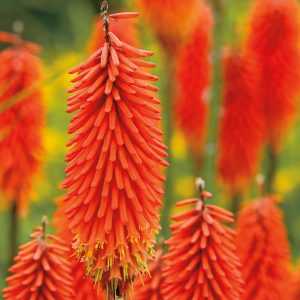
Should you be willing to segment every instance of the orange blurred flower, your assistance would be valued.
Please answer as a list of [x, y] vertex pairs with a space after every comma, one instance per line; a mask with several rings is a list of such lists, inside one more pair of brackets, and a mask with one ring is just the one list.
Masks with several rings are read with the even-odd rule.
[[[110, 19], [110, 31], [114, 33], [118, 38], [126, 43], [134, 46], [138, 46], [139, 42], [138, 41], [138, 35], [135, 20], [129, 19], [121, 19], [123, 20], [115, 19]], [[93, 26], [88, 44], [88, 50], [91, 54], [96, 51], [102, 47], [105, 41], [103, 33], [103, 25], [101, 17], [97, 17], [94, 22]]]
[[191, 0], [187, 2], [180, 0], [137, 0], [138, 3], [153, 31], [168, 54], [173, 55], [177, 52], [180, 47], [182, 42], [184, 42], [191, 32], [195, 27], [196, 23], [198, 23], [199, 13], [198, 15], [200, 2], [199, 0]]
[[44, 121], [45, 114], [42, 102], [42, 95], [37, 84], [41, 78], [41, 62], [37, 56], [38, 46], [32, 43], [23, 41], [17, 36], [0, 32], [0, 41], [14, 43], [10, 47], [0, 52], [0, 59], [1, 63], [0, 74], [0, 176], [0, 190], [2, 190], [4, 198], [4, 206], [15, 203], [19, 213], [23, 215], [26, 213], [32, 187], [32, 179], [38, 172], [40, 168], [40, 159], [42, 148], [41, 132]]
[[242, 261], [243, 269], [242, 269], [245, 282], [245, 292], [242, 298], [244, 300], [265, 300], [270, 299], [274, 300], [291, 299], [291, 282], [288, 267], [290, 258], [289, 253], [289, 247], [282, 213], [276, 205], [274, 196], [268, 196], [257, 200], [247, 205], [241, 212], [239, 216], [237, 225], [238, 233], [236, 241], [239, 255]]
[[202, 154], [202, 149], [205, 137], [208, 114], [208, 92], [211, 82], [211, 67], [210, 53], [212, 41], [212, 13], [210, 8], [206, 5], [202, 4], [198, 14], [199, 20], [197, 25], [180, 51], [177, 61], [177, 74], [178, 94], [175, 105], [176, 117], [177, 123], [184, 133], [192, 153], [199, 165]]
[[243, 192], [257, 173], [258, 166], [260, 159], [264, 133], [264, 125], [261, 114], [261, 104], [257, 89], [258, 85], [257, 74], [255, 66], [247, 57], [239, 54], [233, 50], [228, 50], [224, 57], [224, 82], [223, 103], [219, 139], [219, 148], [218, 171], [223, 182], [231, 192]]
[[204, 204], [204, 197], [212, 197], [208, 192], [202, 192], [202, 199], [191, 199], [178, 202], [177, 206], [197, 205], [196, 206], [173, 217], [177, 223], [171, 226], [172, 232], [172, 236], [166, 243], [169, 247], [169, 252], [164, 257], [165, 267], [163, 273], [164, 282], [162, 292], [165, 300], [187, 300], [210, 299], [218, 300], [229, 299], [240, 299], [242, 290], [242, 282], [240, 270], [240, 262], [236, 254], [236, 250], [234, 243], [235, 231], [224, 225], [220, 222], [233, 222], [233, 215], [224, 209], [213, 205]]
[[144, 71], [144, 68], [153, 67], [153, 64], [139, 59], [151, 56], [152, 52], [135, 48], [119, 40], [113, 33], [109, 31], [106, 43], [79, 66], [69, 72], [78, 74], [72, 81], [76, 85], [69, 91], [74, 94], [68, 99], [69, 113], [77, 111], [69, 128], [69, 133], [75, 135], [68, 144], [71, 148], [66, 158], [68, 165], [66, 169], [67, 175], [63, 187], [69, 190], [65, 198], [67, 219], [70, 228], [78, 239], [74, 246], [79, 260], [86, 262], [86, 271], [96, 282], [101, 284], [103, 289], [108, 289], [110, 295], [118, 294], [123, 295], [136, 275], [147, 272], [146, 261], [152, 258], [155, 235], [159, 228], [159, 216], [158, 209], [161, 205], [160, 198], [162, 194], [161, 183], [164, 179], [160, 167], [168, 165], [164, 160], [166, 148], [161, 140], [162, 132], [157, 128], [161, 116], [157, 105], [161, 102], [152, 95], [158, 89], [145, 81], [154, 81], [159, 78]]
[[3, 289], [4, 300], [14, 300], [18, 299], [22, 300], [29, 299], [33, 300], [42, 299], [74, 299], [74, 295], [73, 288], [70, 263], [65, 257], [69, 250], [65, 245], [63, 240], [55, 236], [46, 233], [42, 227], [36, 227], [31, 235], [32, 241], [20, 246], [18, 254], [15, 259], [15, 264], [8, 270], [13, 274], [6, 279], [8, 287]]
[[151, 278], [147, 275], [143, 275], [141, 278], [137, 278], [134, 283], [133, 292], [133, 299], [138, 300], [159, 300], [163, 299], [161, 291], [162, 284], [163, 280], [162, 275], [162, 264], [163, 266], [162, 255], [163, 253], [161, 249], [156, 251], [156, 256], [154, 261], [149, 264], [149, 271]]
[[251, 57], [256, 60], [261, 72], [260, 89], [262, 101], [264, 105], [264, 109], [263, 118], [265, 119], [267, 140], [272, 146], [277, 151], [282, 138], [295, 115], [297, 104], [297, 96], [299, 95], [300, 81], [300, 54], [299, 50], [300, 36], [299, 9], [298, 4], [296, 0], [257, 0], [253, 8], [252, 19], [248, 44], [248, 50]]

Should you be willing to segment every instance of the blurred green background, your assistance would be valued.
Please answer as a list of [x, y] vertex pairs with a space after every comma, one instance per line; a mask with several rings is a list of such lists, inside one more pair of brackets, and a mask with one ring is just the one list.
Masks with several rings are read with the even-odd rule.
[[[100, 1], [76, 0], [54, 0], [50, 1], [42, 0], [0, 0], [0, 30], [11, 31], [12, 23], [16, 20], [21, 20], [25, 27], [23, 35], [25, 39], [31, 40], [42, 45], [43, 49], [41, 56], [44, 63], [44, 78], [42, 87], [44, 94], [44, 101], [47, 112], [47, 122], [43, 137], [45, 146], [45, 152], [43, 164], [43, 174], [35, 181], [35, 190], [28, 216], [19, 220], [19, 244], [27, 241], [32, 227], [39, 224], [42, 215], [46, 214], [51, 217], [55, 209], [53, 200], [64, 192], [59, 189], [60, 182], [64, 179], [64, 158], [66, 150], [65, 144], [69, 138], [66, 133], [70, 116], [65, 112], [67, 95], [66, 90], [70, 87], [68, 70], [79, 63], [87, 56], [86, 46], [89, 39], [93, 20], [100, 6]], [[217, 119], [220, 107], [220, 90], [222, 85], [220, 75], [219, 57], [223, 46], [234, 44], [245, 37], [245, 26], [251, 0], [225, 0], [223, 1], [211, 1], [216, 13], [215, 25], [213, 57], [215, 68], [215, 78], [212, 93], [210, 127], [205, 161], [201, 176], [207, 180], [207, 189], [213, 192], [216, 197], [212, 200], [226, 207], [230, 207], [230, 200], [220, 185], [214, 168], [215, 158], [215, 149], [217, 126]], [[300, 124], [299, 119], [290, 132], [280, 157], [280, 166], [276, 182], [276, 191], [284, 197], [280, 204], [286, 215], [286, 220], [294, 261], [300, 254], [300, 175], [299, 169], [300, 163], [299, 141], [300, 137]], [[187, 198], [195, 194], [193, 169], [183, 137], [179, 130], [174, 131], [170, 150], [174, 156], [173, 171], [174, 177], [173, 190], [175, 195], [172, 204], [181, 199]], [[138, 24], [140, 35], [141, 43], [145, 48], [155, 51], [155, 55], [153, 59], [158, 65], [154, 73], [162, 79], [157, 83], [163, 92], [167, 77], [165, 73], [165, 59], [162, 51], [142, 16]], [[0, 289], [2, 289], [9, 264], [9, 212], [0, 212]], [[134, 9], [134, 0], [109, 0], [111, 11], [117, 11], [121, 9]], [[161, 91], [160, 96], [163, 102], [169, 101]], [[165, 119], [171, 112], [164, 110], [163, 115]], [[255, 187], [250, 197], [255, 195]], [[179, 17], [184, 18], [184, 13]]]

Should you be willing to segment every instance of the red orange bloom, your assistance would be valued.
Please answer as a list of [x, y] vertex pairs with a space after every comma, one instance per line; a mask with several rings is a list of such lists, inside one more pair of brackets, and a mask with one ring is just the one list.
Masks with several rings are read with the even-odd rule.
[[261, 104], [258, 95], [257, 87], [258, 83], [256, 70], [255, 66], [248, 58], [233, 51], [227, 51], [224, 60], [224, 79], [223, 110], [221, 120], [219, 143], [220, 151], [219, 149], [218, 169], [221, 179], [232, 192], [240, 192], [245, 189], [256, 174], [260, 157], [263, 140], [264, 125], [261, 116]]
[[296, 109], [296, 101], [299, 94], [300, 83], [300, 54], [299, 50], [300, 36], [299, 9], [298, 4], [296, 0], [257, 0], [254, 6], [248, 48], [256, 61], [261, 71], [261, 80], [260, 84], [261, 98], [264, 105], [264, 112], [262, 118], [265, 118], [267, 139], [275, 149], [277, 149], [283, 136], [295, 115]]
[[242, 290], [242, 282], [240, 270], [240, 264], [234, 244], [235, 231], [219, 222], [233, 222], [233, 214], [223, 209], [213, 205], [204, 204], [204, 197], [212, 196], [206, 192], [202, 192], [202, 199], [191, 199], [178, 202], [177, 206], [195, 205], [197, 206], [173, 217], [177, 223], [171, 226], [172, 232], [172, 236], [166, 243], [169, 247], [169, 252], [164, 256], [164, 260], [166, 267], [163, 272], [164, 282], [162, 291], [165, 300], [196, 300], [200, 299], [229, 300], [240, 299]]
[[273, 299], [271, 300], [291, 299], [290, 275], [288, 270], [289, 258], [289, 247], [282, 213], [275, 203], [275, 199], [272, 195], [257, 200], [247, 205], [240, 213], [237, 226], [238, 230], [237, 241], [238, 252], [242, 262], [243, 268], [243, 274], [245, 282], [245, 292], [242, 298], [244, 300], [250, 300], [254, 299], [263, 300]]
[[[131, 45], [138, 46], [138, 35], [136, 25], [133, 19], [114, 19], [110, 18], [110, 31], [116, 35], [119, 39]], [[99, 16], [95, 21], [92, 30], [90, 39], [88, 43], [88, 49], [91, 54], [101, 48], [105, 41], [102, 29], [102, 20]]]
[[151, 25], [151, 27], [162, 45], [167, 52], [172, 55], [176, 53], [182, 43], [189, 35], [198, 21], [199, 13], [198, 15], [200, 1], [196, 0], [191, 0], [187, 3], [181, 0], [137, 0], [146, 17]]
[[162, 275], [162, 249], [156, 251], [156, 257], [154, 261], [149, 264], [149, 272], [151, 276], [145, 275], [140, 278], [137, 278], [134, 283], [133, 294], [134, 295], [133, 299], [140, 300], [159, 300], [163, 299], [161, 289], [163, 280]]
[[111, 293], [124, 294], [128, 285], [136, 275], [147, 271], [146, 261], [152, 257], [155, 234], [159, 228], [159, 218], [158, 209], [161, 204], [160, 198], [162, 194], [161, 183], [164, 179], [159, 168], [168, 164], [164, 161], [166, 148], [161, 141], [162, 132], [158, 128], [158, 123], [161, 118], [157, 105], [161, 102], [152, 95], [157, 89], [145, 81], [154, 81], [158, 78], [144, 71], [144, 68], [154, 67], [154, 64], [139, 59], [151, 56], [152, 52], [135, 48], [119, 40], [113, 33], [109, 32], [106, 43], [79, 66], [69, 72], [78, 74], [73, 80], [75, 86], [69, 91], [74, 94], [68, 99], [69, 113], [77, 111], [69, 128], [69, 133], [76, 133], [68, 145], [72, 147], [66, 158], [68, 165], [66, 169], [67, 175], [63, 186], [69, 190], [65, 198], [66, 210], [69, 227], [78, 239], [75, 245], [78, 259], [86, 262], [86, 272]]
[[206, 131], [208, 112], [208, 91], [211, 81], [211, 69], [210, 54], [212, 38], [212, 13], [208, 6], [202, 4], [199, 13], [199, 19], [198, 24], [193, 30], [187, 41], [179, 54], [177, 62], [177, 72], [178, 94], [176, 102], [176, 119], [180, 128], [184, 133], [190, 148], [194, 157], [199, 161]]
[[40, 156], [42, 148], [41, 131], [44, 120], [44, 111], [42, 103], [42, 98], [40, 90], [35, 86], [39, 81], [41, 77], [41, 63], [36, 55], [39, 47], [31, 43], [23, 41], [18, 37], [13, 35], [2, 33], [0, 36], [0, 41], [10, 42], [14, 45], [0, 52], [0, 59], [1, 63], [0, 74], [0, 164], [0, 189], [3, 193], [6, 206], [12, 203], [16, 204], [18, 212], [25, 215], [27, 208], [32, 186], [32, 178], [36, 175], [40, 168]]
[[14, 266], [10, 268], [11, 276], [7, 278], [8, 287], [3, 289], [4, 300], [13, 300], [18, 299], [22, 300], [29, 299], [33, 300], [44, 299], [51, 300], [58, 299], [70, 300], [74, 298], [71, 270], [69, 261], [65, 257], [69, 250], [65, 245], [63, 240], [55, 236], [49, 234], [45, 234], [44, 230], [40, 227], [36, 227], [33, 234], [31, 235], [32, 241], [20, 246], [18, 255], [16, 256]]

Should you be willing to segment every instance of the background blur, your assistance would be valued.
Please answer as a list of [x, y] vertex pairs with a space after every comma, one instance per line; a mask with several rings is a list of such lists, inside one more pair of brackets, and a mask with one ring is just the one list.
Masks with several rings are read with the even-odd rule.
[[[53, 200], [64, 192], [59, 189], [60, 182], [64, 179], [64, 159], [68, 137], [66, 133], [70, 116], [65, 112], [66, 108], [67, 89], [71, 86], [69, 82], [70, 78], [67, 71], [82, 61], [87, 55], [87, 44], [95, 17], [100, 5], [100, 1], [84, 0], [0, 0], [0, 30], [11, 31], [12, 21], [21, 20], [25, 27], [23, 35], [25, 39], [33, 41], [43, 46], [41, 57], [44, 63], [44, 78], [43, 83], [44, 101], [47, 111], [47, 123], [44, 132], [45, 151], [43, 173], [35, 183], [35, 195], [27, 217], [20, 220], [20, 231], [19, 244], [27, 241], [32, 227], [39, 224], [41, 216], [46, 213], [50, 218], [55, 208]], [[300, 209], [299, 200], [300, 190], [300, 151], [299, 147], [300, 135], [299, 117], [287, 139], [280, 157], [280, 165], [276, 183], [276, 191], [284, 197], [280, 204], [286, 215], [286, 221], [294, 259], [300, 256]], [[224, 0], [223, 9], [218, 8], [219, 1], [212, 3], [217, 10], [217, 14], [214, 39], [220, 48], [214, 51], [221, 51], [221, 47], [236, 43], [237, 37], [243, 40], [250, 0]], [[195, 194], [193, 170], [182, 135], [177, 129], [173, 135], [171, 150], [175, 161], [173, 166], [174, 180], [173, 189], [175, 196], [172, 202], [189, 197]], [[220, 187], [214, 167], [215, 149], [215, 134], [208, 136], [206, 156], [201, 176], [207, 180], [207, 189], [213, 192], [215, 196], [213, 200], [229, 208], [229, 201], [224, 190]], [[145, 49], [153, 50], [155, 54], [153, 59], [158, 65], [154, 72], [162, 79], [157, 83], [163, 92], [166, 75], [163, 65], [163, 53], [141, 15], [138, 23], [141, 43]], [[0, 212], [0, 290], [3, 286], [8, 266], [9, 212]], [[219, 70], [217, 61], [215, 67], [215, 82], [211, 102], [211, 109], [215, 114], [215, 118], [210, 120], [211, 132], [216, 132], [220, 101], [218, 92], [221, 86]], [[134, 0], [109, 0], [110, 11], [118, 11], [122, 9], [134, 9]], [[160, 98], [165, 101], [164, 93], [160, 91]], [[170, 112], [165, 110], [163, 114], [165, 118]], [[217, 53], [213, 53], [213, 59], [217, 58]], [[255, 195], [255, 186], [251, 196]], [[179, 18], [185, 18], [183, 13]]]

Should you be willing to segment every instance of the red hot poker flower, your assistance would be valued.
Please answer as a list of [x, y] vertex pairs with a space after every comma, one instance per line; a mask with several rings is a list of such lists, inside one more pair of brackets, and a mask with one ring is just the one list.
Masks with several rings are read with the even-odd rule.
[[289, 253], [289, 247], [282, 213], [276, 205], [274, 196], [268, 196], [248, 204], [240, 213], [237, 226], [238, 230], [237, 241], [236, 240], [239, 255], [241, 259], [243, 267], [243, 274], [245, 282], [245, 292], [242, 298], [244, 300], [250, 300], [254, 299], [261, 300], [274, 300], [291, 299], [290, 276], [288, 268], [290, 258]]
[[15, 264], [8, 270], [13, 274], [6, 279], [8, 287], [3, 289], [4, 300], [14, 300], [18, 299], [23, 300], [36, 300], [40, 299], [51, 300], [72, 300], [74, 297], [70, 263], [65, 257], [69, 250], [65, 245], [63, 240], [55, 236], [49, 234], [45, 234], [45, 230], [41, 227], [36, 227], [31, 235], [32, 241], [20, 246], [18, 254], [15, 259]]
[[166, 243], [169, 247], [169, 251], [164, 257], [164, 261], [166, 266], [163, 273], [164, 281], [162, 292], [165, 300], [196, 300], [200, 299], [207, 300], [236, 300], [240, 299], [242, 291], [242, 282], [240, 270], [240, 262], [236, 254], [236, 250], [234, 243], [235, 231], [224, 225], [220, 222], [233, 222], [233, 215], [224, 209], [213, 205], [204, 204], [204, 197], [211, 197], [211, 194], [207, 192], [202, 192], [202, 199], [191, 199], [178, 202], [177, 206], [197, 205], [195, 207], [173, 217], [177, 223], [171, 226], [172, 232], [172, 236]]
[[264, 125], [261, 116], [261, 105], [257, 90], [257, 75], [255, 65], [247, 58], [230, 50], [224, 55], [224, 81], [223, 104], [219, 141], [219, 148], [218, 171], [223, 182], [231, 192], [241, 192], [245, 190], [256, 174], [260, 157], [263, 140]]
[[181, 0], [137, 0], [146, 17], [151, 25], [151, 27], [166, 51], [171, 55], [176, 54], [182, 42], [184, 42], [195, 26], [198, 21], [199, 13], [198, 15], [200, 1], [196, 0], [191, 0], [187, 3]]
[[208, 91], [211, 81], [211, 69], [210, 54], [212, 39], [212, 13], [207, 5], [202, 4], [199, 13], [199, 22], [180, 51], [177, 61], [177, 72], [178, 94], [175, 105], [176, 119], [179, 126], [184, 133], [190, 149], [196, 161], [200, 164], [201, 152], [205, 137], [208, 113]]
[[264, 105], [264, 111], [263, 116], [265, 120], [267, 138], [275, 150], [278, 149], [283, 136], [295, 115], [298, 95], [300, 86], [300, 53], [299, 49], [300, 37], [299, 8], [296, 0], [257, 0], [253, 8], [252, 20], [248, 45], [248, 49], [252, 57], [256, 60], [261, 72], [260, 88], [262, 101]]
[[72, 147], [66, 158], [68, 165], [66, 169], [67, 175], [63, 186], [69, 190], [65, 198], [67, 216], [70, 228], [78, 238], [76, 245], [78, 258], [82, 261], [86, 261], [87, 273], [111, 293], [124, 294], [128, 285], [136, 275], [147, 271], [146, 261], [152, 257], [155, 234], [159, 228], [159, 218], [158, 209], [161, 205], [160, 198], [162, 194], [161, 183], [164, 179], [160, 166], [168, 165], [164, 160], [166, 148], [161, 141], [162, 132], [157, 128], [161, 117], [158, 107], [159, 101], [152, 94], [158, 89], [146, 82], [159, 79], [146, 72], [145, 68], [153, 67], [153, 64], [139, 59], [151, 56], [152, 52], [135, 48], [121, 41], [112, 33], [108, 31], [106, 43], [83, 63], [69, 72], [78, 74], [72, 81], [76, 85], [69, 91], [74, 94], [68, 99], [69, 113], [77, 111], [69, 128], [69, 133], [76, 133], [68, 145]]
[[162, 249], [156, 251], [156, 257], [154, 261], [149, 265], [149, 272], [151, 276], [145, 275], [140, 278], [137, 278], [134, 283], [133, 294], [134, 295], [133, 299], [140, 300], [157, 300], [164, 299], [162, 293], [161, 289], [163, 280], [162, 275]]
[[42, 150], [42, 143], [41, 132], [44, 121], [45, 112], [42, 103], [42, 97], [41, 92], [35, 86], [41, 78], [41, 63], [36, 54], [38, 51], [38, 46], [32, 43], [23, 41], [17, 36], [0, 32], [0, 41], [9, 42], [14, 43], [10, 47], [0, 52], [0, 59], [1, 63], [0, 74], [0, 164], [0, 190], [3, 191], [5, 206], [15, 203], [20, 214], [24, 215], [27, 210], [28, 202], [31, 192], [33, 177], [38, 173], [41, 164], [40, 157]]

